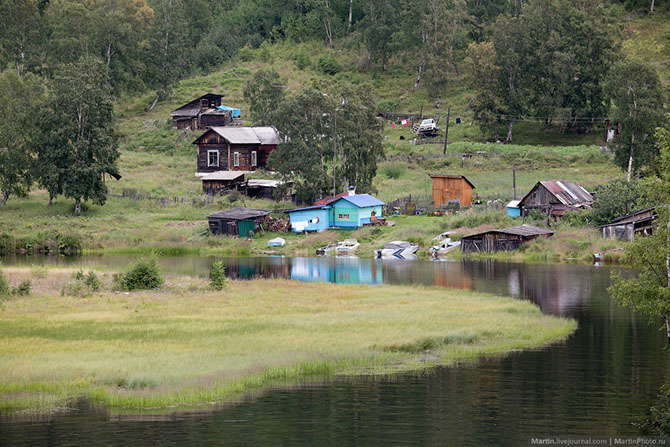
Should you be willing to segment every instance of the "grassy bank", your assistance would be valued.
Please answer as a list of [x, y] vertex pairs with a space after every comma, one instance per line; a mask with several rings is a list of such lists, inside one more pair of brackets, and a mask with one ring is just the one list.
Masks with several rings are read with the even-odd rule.
[[[210, 292], [201, 280], [184, 277], [170, 277], [161, 290], [120, 294], [107, 291], [85, 296], [69, 297], [66, 285], [72, 281], [72, 271], [62, 269], [34, 270], [23, 268], [3, 269], [12, 284], [29, 277], [33, 282], [33, 295], [3, 300], [0, 315], [0, 407], [3, 412], [57, 409], [73, 396], [83, 394], [118, 411], [138, 412], [226, 401], [274, 385], [287, 385], [345, 374], [382, 374], [409, 371], [437, 364], [451, 364], [484, 356], [501, 355], [513, 350], [538, 347], [566, 338], [575, 328], [575, 322], [544, 315], [531, 303], [469, 292], [419, 287], [394, 287], [342, 286], [271, 280], [232, 283], [224, 292]], [[111, 280], [108, 273], [101, 275], [104, 290], [109, 290]]]

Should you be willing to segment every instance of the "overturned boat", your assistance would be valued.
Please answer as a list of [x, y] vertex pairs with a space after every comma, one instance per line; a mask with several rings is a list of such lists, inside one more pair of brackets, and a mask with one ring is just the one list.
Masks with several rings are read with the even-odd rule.
[[418, 245], [410, 243], [406, 241], [393, 241], [388, 243], [382, 248], [376, 250], [376, 257], [380, 258], [383, 257], [394, 257], [402, 259], [410, 259], [412, 254], [413, 256], [418, 249]]

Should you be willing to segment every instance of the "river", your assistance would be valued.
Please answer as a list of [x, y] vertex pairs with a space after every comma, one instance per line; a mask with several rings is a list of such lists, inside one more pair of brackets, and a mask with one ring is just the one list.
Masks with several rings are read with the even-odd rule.
[[[321, 383], [306, 383], [291, 389], [276, 389], [209, 412], [165, 415], [118, 416], [82, 400], [73, 404], [70, 411], [50, 416], [22, 415], [0, 417], [0, 445], [177, 446], [226, 445], [236, 446], [279, 445], [285, 446], [416, 445], [528, 445], [531, 437], [556, 436], [638, 435], [639, 431], [632, 423], [645, 415], [663, 382], [670, 382], [670, 363], [663, 351], [665, 339], [659, 325], [614, 304], [606, 292], [614, 267], [558, 264], [525, 264], [484, 261], [382, 261], [352, 258], [263, 258], [224, 258], [229, 276], [236, 278], [275, 277], [342, 283], [389, 284], [419, 284], [468, 289], [534, 301], [546, 313], [577, 319], [579, 328], [567, 342], [538, 350], [514, 353], [505, 357], [457, 367], [444, 367], [396, 377], [359, 378]], [[4, 258], [3, 264], [46, 262], [98, 267], [125, 268], [130, 258], [122, 256], [76, 258]], [[189, 256], [159, 259], [164, 271], [205, 276], [213, 258]]]

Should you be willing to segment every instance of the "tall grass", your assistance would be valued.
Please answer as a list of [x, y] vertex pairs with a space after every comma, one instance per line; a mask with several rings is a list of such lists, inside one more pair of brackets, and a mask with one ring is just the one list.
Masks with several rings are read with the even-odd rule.
[[[544, 315], [531, 303], [470, 292], [420, 287], [391, 287], [345, 286], [272, 280], [233, 282], [223, 291], [209, 291], [205, 279], [171, 278], [161, 291], [147, 291], [121, 295], [105, 292], [86, 297], [61, 296], [48, 290], [56, 283], [69, 277], [72, 272], [49, 270], [49, 277], [35, 280], [35, 293], [30, 297], [15, 297], [3, 303], [0, 326], [0, 407], [4, 410], [50, 406], [68, 396], [83, 393], [114, 408], [136, 410], [227, 400], [270, 385], [294, 383], [305, 377], [329, 377], [335, 374], [371, 374], [399, 372], [420, 367], [425, 361], [447, 364], [484, 355], [500, 355], [513, 349], [534, 348], [566, 337], [575, 328], [575, 322]], [[31, 274], [30, 269], [12, 268], [6, 274], [20, 277]]]

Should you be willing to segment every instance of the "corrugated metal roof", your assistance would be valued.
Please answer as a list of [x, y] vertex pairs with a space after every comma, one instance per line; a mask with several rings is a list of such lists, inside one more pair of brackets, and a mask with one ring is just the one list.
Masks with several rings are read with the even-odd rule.
[[212, 173], [207, 174], [201, 177], [202, 180], [233, 180], [250, 173], [250, 171], [217, 171]]
[[192, 108], [178, 109], [174, 111], [170, 112], [172, 117], [178, 116], [191, 117], [199, 116], [198, 115], [201, 111], [202, 110], [198, 107], [199, 108]]
[[321, 205], [315, 205], [307, 207], [295, 209], [284, 211], [284, 213], [290, 213], [294, 212], [310, 210], [315, 209], [323, 209], [328, 207], [327, 205], [323, 204]]
[[267, 126], [263, 127], [253, 127], [251, 128], [255, 133], [258, 138], [263, 145], [270, 145], [277, 144], [281, 143], [279, 134], [276, 128], [272, 126]]
[[345, 200], [355, 205], [360, 208], [365, 207], [373, 206], [384, 205], [385, 203], [379, 200], [374, 197], [367, 194], [356, 194], [358, 195], [344, 196], [339, 199], [341, 200]]
[[330, 196], [322, 199], [315, 202], [314, 205], [324, 205], [330, 203], [350, 194], [346, 191], [333, 196]]
[[266, 187], [277, 187], [282, 184], [284, 183], [284, 182], [280, 180], [258, 179], [251, 179], [247, 181], [247, 185], [251, 187], [255, 186]]
[[[624, 221], [635, 222], [633, 221], [637, 220], [637, 216], [643, 214], [651, 212], [655, 209], [653, 208], [649, 208], [647, 209], [641, 210], [627, 215], [621, 216], [611, 220], [611, 224], [618, 223]], [[647, 218], [649, 217], [642, 217], [642, 220]]]
[[524, 224], [520, 226], [501, 229], [497, 229], [486, 231], [484, 232], [466, 236], [463, 237], [463, 239], [470, 238], [483, 235], [489, 233], [498, 233], [511, 234], [515, 235], [528, 237], [544, 235], [553, 235], [555, 232], [538, 227], [530, 225]]
[[576, 206], [591, 205], [593, 202], [593, 196], [581, 186], [571, 181], [559, 180], [552, 181], [544, 181], [538, 182], [550, 192], [563, 204], [567, 206]]
[[209, 128], [232, 144], [260, 144], [260, 140], [254, 131], [249, 127], [224, 127], [214, 126]]
[[257, 209], [253, 209], [240, 207], [236, 207], [231, 209], [208, 215], [207, 218], [217, 218], [237, 220], [251, 219], [268, 215], [270, 212], [269, 210]]

